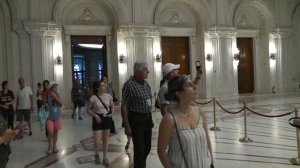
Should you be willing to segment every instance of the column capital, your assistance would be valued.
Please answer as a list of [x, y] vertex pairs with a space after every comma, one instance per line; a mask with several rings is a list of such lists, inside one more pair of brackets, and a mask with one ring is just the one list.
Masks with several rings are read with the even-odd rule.
[[282, 27], [284, 28], [280, 28], [272, 29], [274, 30], [270, 33], [272, 37], [273, 36], [275, 38], [280, 38], [278, 37], [282, 38], [286, 38], [292, 35], [293, 35], [293, 33], [292, 28], [286, 27]]
[[119, 33], [124, 36], [159, 36], [160, 34], [157, 26], [145, 25], [126, 25], [122, 26], [117, 30], [118, 32]]
[[25, 30], [29, 33], [34, 36], [46, 36], [44, 35], [51, 36], [55, 36], [60, 30], [60, 28], [55, 24], [51, 22], [44, 23], [42, 22], [37, 22], [25, 21], [23, 22]]

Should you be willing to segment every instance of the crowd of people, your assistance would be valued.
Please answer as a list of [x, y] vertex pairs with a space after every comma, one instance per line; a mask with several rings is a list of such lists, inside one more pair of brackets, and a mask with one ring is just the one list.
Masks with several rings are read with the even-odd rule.
[[[210, 140], [208, 133], [205, 114], [198, 108], [192, 105], [193, 100], [197, 99], [198, 93], [198, 86], [202, 73], [201, 69], [197, 69], [197, 74], [193, 83], [188, 75], [179, 76], [179, 71], [180, 65], [176, 65], [171, 63], [167, 63], [162, 67], [163, 73], [163, 78], [160, 85], [158, 100], [158, 104], [163, 118], [162, 119], [159, 128], [159, 133], [157, 145], [157, 152], [162, 165], [167, 168], [209, 168], [213, 167], [213, 161], [212, 150]], [[132, 137], [134, 148], [134, 168], [146, 168], [146, 161], [151, 149], [152, 129], [154, 125], [151, 112], [152, 102], [151, 88], [146, 80], [149, 73], [148, 65], [144, 62], [135, 62], [134, 67], [134, 75], [124, 83], [122, 91], [122, 98], [121, 109], [123, 124], [127, 136]]]
[[[205, 113], [191, 103], [198, 97], [198, 86], [202, 73], [199, 69], [193, 82], [191, 81], [190, 76], [184, 75], [179, 75], [179, 71], [180, 65], [168, 63], [162, 67], [163, 75], [158, 96], [158, 104], [162, 115], [162, 119], [159, 128], [157, 151], [160, 160], [163, 166], [169, 168], [173, 167], [184, 168], [192, 167], [205, 168], [213, 167], [213, 161], [212, 150], [207, 128]], [[146, 168], [146, 161], [151, 149], [152, 131], [154, 124], [151, 112], [153, 102], [151, 88], [147, 81], [149, 71], [147, 63], [138, 61], [134, 63], [133, 72], [135, 73], [125, 82], [122, 89], [121, 104], [122, 125], [128, 140], [124, 150], [128, 150], [132, 138], [134, 154], [134, 168]], [[25, 121], [29, 129], [28, 134], [32, 135], [31, 123], [30, 116], [33, 109], [33, 93], [30, 87], [26, 85], [23, 78], [19, 78], [19, 88], [15, 97], [13, 92], [9, 89], [9, 85], [8, 81], [3, 81], [0, 93], [0, 167], [5, 167], [7, 163], [10, 152], [9, 142], [15, 139], [19, 133], [19, 129], [14, 129], [14, 118], [15, 112], [13, 104], [16, 103], [16, 120], [20, 126]], [[109, 166], [109, 161], [107, 157], [109, 134], [113, 124], [112, 116], [114, 112], [114, 103], [117, 99], [111, 85], [105, 76], [101, 81], [93, 81], [90, 87], [91, 92], [88, 98], [87, 111], [92, 117], [92, 127], [94, 138], [95, 164], [100, 164], [101, 160], [99, 155], [101, 138], [103, 155], [102, 162], [105, 166]], [[36, 94], [37, 108], [38, 113], [42, 109], [46, 110], [48, 114], [45, 124], [48, 147], [47, 154], [58, 153], [57, 143], [59, 130], [62, 128], [61, 120], [61, 107], [63, 103], [58, 90], [58, 83], [44, 80], [42, 84], [38, 82]], [[86, 92], [81, 85], [79, 80], [75, 80], [74, 85], [71, 90], [71, 98], [73, 105], [73, 109], [72, 118], [77, 118], [82, 121], [82, 113], [84, 109], [86, 100]]]

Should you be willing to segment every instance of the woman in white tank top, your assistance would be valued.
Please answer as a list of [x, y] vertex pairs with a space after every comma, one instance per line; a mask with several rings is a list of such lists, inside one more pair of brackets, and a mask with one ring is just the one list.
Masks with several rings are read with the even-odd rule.
[[[209, 168], [213, 163], [212, 150], [207, 128], [205, 114], [198, 109], [198, 108], [191, 105], [192, 101], [197, 98], [197, 87], [191, 81], [189, 76], [178, 76], [168, 82], [168, 92], [165, 96], [167, 100], [176, 102], [176, 105], [172, 107], [168, 107], [168, 113], [165, 114], [160, 124], [158, 140], [158, 147], [157, 151], [161, 162], [164, 167], [169, 168]], [[168, 152], [166, 151], [168, 147]]]

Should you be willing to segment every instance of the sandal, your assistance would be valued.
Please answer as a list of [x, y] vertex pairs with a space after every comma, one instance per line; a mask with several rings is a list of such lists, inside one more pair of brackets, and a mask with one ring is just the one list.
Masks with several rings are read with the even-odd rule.
[[58, 149], [56, 148], [54, 148], [53, 151], [53, 153], [58, 153]]
[[48, 155], [51, 155], [52, 153], [51, 149], [50, 151], [49, 149], [47, 152]]
[[105, 166], [109, 166], [109, 162], [107, 158], [103, 158], [103, 163]]
[[100, 163], [100, 158], [98, 154], [95, 154], [95, 164], [99, 165]]
[[131, 143], [127, 143], [125, 147], [126, 152], [129, 148], [130, 144]]

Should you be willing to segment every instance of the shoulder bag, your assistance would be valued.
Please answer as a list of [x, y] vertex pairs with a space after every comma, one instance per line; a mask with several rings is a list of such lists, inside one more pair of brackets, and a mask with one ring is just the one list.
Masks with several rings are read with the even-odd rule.
[[[113, 119], [111, 118], [112, 125], [111, 126], [110, 133], [116, 133], [115, 125]], [[101, 98], [97, 95], [96, 95], [104, 107], [107, 111], [109, 113], [111, 113], [111, 111], [109, 111], [105, 104], [103, 102]]]

